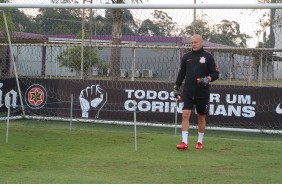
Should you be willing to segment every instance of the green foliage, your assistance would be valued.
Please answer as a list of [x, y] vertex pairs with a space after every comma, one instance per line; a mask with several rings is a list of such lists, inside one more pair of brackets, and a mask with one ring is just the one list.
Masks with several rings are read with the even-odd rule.
[[160, 30], [159, 26], [149, 19], [145, 19], [147, 20], [142, 21], [140, 28], [138, 30], [138, 34], [142, 36], [159, 36], [163, 35], [160, 31]]
[[[259, 27], [259, 29], [255, 31], [256, 36], [261, 36], [259, 35], [263, 34], [263, 40], [262, 42], [258, 42], [257, 47], [262, 48], [274, 48], [275, 44], [275, 40], [274, 27], [278, 26], [277, 23], [278, 21], [279, 23], [279, 15], [277, 19], [275, 16], [276, 12], [276, 9], [270, 9], [269, 11], [265, 11], [265, 12], [259, 20], [260, 29]], [[260, 3], [282, 3], [282, 0], [256, 0]], [[269, 29], [269, 35], [266, 34], [267, 31], [265, 30]], [[256, 11], [255, 9], [254, 11]]]
[[[12, 19], [11, 11], [10, 10], [6, 10], [8, 11], [5, 11], [6, 18], [9, 31], [13, 31], [14, 29], [14, 25]], [[5, 26], [4, 19], [2, 12], [1, 11], [0, 18], [0, 28], [1, 30], [5, 30]]]
[[19, 32], [36, 33], [39, 33], [39, 29], [37, 24], [33, 21], [32, 17], [27, 15], [22, 11], [21, 11], [18, 9], [12, 9], [12, 18], [14, 25], [15, 29], [13, 30]]
[[230, 21], [223, 19], [220, 23], [215, 25], [214, 28], [213, 32], [211, 35], [210, 41], [214, 43], [218, 43], [236, 47], [246, 47], [247, 45], [247, 39], [252, 37], [243, 33], [241, 33], [239, 23], [235, 21]]
[[171, 36], [175, 33], [176, 29], [175, 31], [176, 22], [173, 21], [172, 17], [170, 17], [168, 13], [164, 12], [165, 11], [154, 10], [153, 15], [154, 19], [153, 20], [147, 19], [143, 21], [142, 22], [138, 30], [139, 35], [148, 36]]
[[194, 22], [189, 25], [183, 30], [181, 34], [188, 35], [193, 35], [195, 30], [195, 33], [200, 34], [203, 38], [205, 40], [209, 40], [211, 35], [211, 31], [212, 31], [210, 24], [204, 19], [196, 19]]
[[[164, 36], [172, 36], [180, 33], [181, 36], [191, 36], [195, 30], [195, 32], [202, 35], [205, 40], [226, 45], [240, 47], [247, 47], [247, 40], [251, 37], [240, 31], [240, 26], [236, 21], [224, 20], [214, 26], [204, 19], [197, 18], [197, 20], [189, 25], [188, 24], [184, 30], [176, 30], [176, 23], [167, 12], [160, 10], [155, 10], [153, 13], [154, 18], [152, 20], [147, 19], [137, 24], [130, 10], [122, 9], [106, 9], [104, 15], [99, 14], [93, 17], [87, 16], [85, 18], [85, 38], [90, 37], [90, 33], [93, 33], [95, 29], [95, 35], [112, 35], [113, 40], [113, 44], [118, 45], [123, 34], [124, 35]], [[38, 15], [34, 18], [27, 16], [16, 8], [9, 12], [6, 12], [10, 30], [44, 34], [69, 34], [81, 34], [81, 28], [82, 14], [81, 9], [57, 9], [51, 8], [43, 9], [41, 8]], [[276, 22], [261, 22], [263, 28], [257, 32], [259, 33], [263, 33], [267, 27], [270, 27], [269, 47], [273, 47], [274, 41], [272, 26]], [[132, 3], [142, 3], [142, 0], [111, 0], [111, 2], [115, 4]], [[52, 3], [77, 3], [77, 0], [51, 0]], [[279, 0], [267, 0], [266, 2], [273, 3], [281, 1]], [[0, 26], [3, 30], [3, 21], [0, 21]], [[272, 9], [271, 16], [272, 16], [276, 9]], [[0, 0], [0, 2], [9, 2], [6, 0]], [[119, 60], [118, 56], [114, 56], [117, 57], [113, 60]], [[118, 61], [113, 68], [119, 65]], [[113, 30], [113, 25], [115, 29]]]
[[[99, 35], [110, 35], [112, 34], [113, 16], [113, 11], [109, 9], [107, 10], [105, 10], [105, 16], [98, 15], [98, 16], [94, 18], [94, 25], [92, 25], [92, 30], [95, 30], [96, 34]], [[122, 13], [122, 21], [121, 30], [123, 34], [128, 35], [138, 35], [138, 27], [130, 10], [124, 9], [119, 11]]]
[[153, 15], [155, 20], [155, 24], [159, 27], [159, 32], [165, 36], [172, 36], [174, 29], [176, 25], [176, 22], [173, 22], [172, 17], [169, 16], [166, 12], [157, 10], [154, 10], [154, 11]]
[[42, 9], [43, 8], [39, 9], [40, 14], [37, 15], [34, 19], [34, 20], [38, 26], [39, 30], [41, 34], [77, 34], [81, 29], [81, 15], [79, 10], [75, 9], [56, 9], [52, 8]]
[[[0, 7], [0, 10], [3, 10], [5, 14], [7, 22], [8, 28], [10, 32], [14, 30], [14, 24], [12, 20], [12, 10], [11, 8], [1, 9]], [[4, 13], [0, 12], [0, 30], [3, 31], [5, 30], [5, 26], [3, 14]], [[0, 3], [9, 3], [9, 0], [0, 0]]]
[[235, 21], [223, 20], [219, 23], [215, 25], [212, 25], [204, 19], [199, 19], [192, 23], [184, 29], [183, 33], [187, 35], [193, 35], [193, 32], [197, 33], [202, 35], [203, 39], [211, 42], [230, 46], [237, 47], [246, 47], [247, 45], [247, 39], [251, 38], [250, 36], [246, 34], [241, 32], [239, 23]]
[[[81, 70], [81, 47], [76, 47], [72, 48], [69, 48], [65, 50], [58, 56], [58, 60], [61, 66], [64, 66], [72, 69], [78, 72], [82, 71]], [[90, 68], [95, 66], [101, 68], [101, 69], [105, 69], [107, 66], [107, 64], [101, 60], [100, 59], [97, 54], [96, 48], [90, 47], [84, 47], [83, 50], [83, 71], [88, 71]]]

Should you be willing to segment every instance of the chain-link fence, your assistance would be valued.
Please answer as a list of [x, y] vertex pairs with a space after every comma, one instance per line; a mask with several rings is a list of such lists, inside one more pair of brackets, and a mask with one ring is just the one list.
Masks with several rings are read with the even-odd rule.
[[[155, 7], [143, 9], [138, 7], [121, 9], [110, 7], [96, 8], [86, 0], [77, 4], [77, 6], [83, 3], [89, 7], [83, 9], [75, 8], [42, 8], [21, 8], [3, 9], [7, 16], [8, 27], [11, 34], [11, 51], [9, 47], [4, 25], [1, 29], [0, 59], [2, 94], [6, 104], [12, 103], [16, 104], [12, 114], [17, 115], [22, 113], [18, 99], [8, 103], [11, 90], [17, 91], [14, 68], [11, 61], [14, 60], [22, 93], [24, 112], [29, 116], [36, 116], [52, 118], [75, 118], [84, 120], [121, 121], [133, 121], [132, 111], [138, 110], [138, 122], [174, 125], [176, 109], [181, 114], [181, 103], [176, 107], [176, 102], [171, 92], [179, 67], [182, 55], [190, 50], [191, 36], [195, 33], [202, 35], [205, 41], [204, 48], [213, 54], [220, 71], [220, 78], [211, 85], [212, 93], [209, 125], [238, 128], [272, 129], [281, 131], [281, 107], [282, 67], [281, 22], [282, 9], [257, 7], [249, 8], [238, 8], [210, 9], [202, 5], [202, 9], [182, 8], [167, 8], [163, 9]], [[1, 110], [5, 113], [7, 109], [4, 105]]]

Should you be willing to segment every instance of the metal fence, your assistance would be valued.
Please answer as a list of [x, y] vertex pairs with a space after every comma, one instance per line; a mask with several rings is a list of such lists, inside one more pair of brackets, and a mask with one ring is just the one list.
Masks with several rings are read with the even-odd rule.
[[[217, 48], [207, 47], [205, 49], [212, 53], [219, 68], [220, 74], [219, 84], [224, 84], [226, 81], [229, 84], [234, 84], [262, 86], [270, 86], [281, 87], [282, 75], [282, 59], [272, 54], [274, 52], [279, 54], [282, 52], [278, 49], [273, 49], [223, 48]], [[157, 46], [139, 45], [137, 46], [123, 45], [121, 49], [120, 68], [120, 74], [118, 77], [125, 80], [174, 81], [178, 72], [181, 56], [184, 52], [188, 52], [189, 47], [173, 45], [169, 46]], [[19, 75], [28, 77], [59, 78], [65, 77], [68, 78], [81, 78], [81, 62], [77, 61], [77, 67], [68, 67], [68, 64], [63, 65], [59, 58], [62, 53], [68, 53], [71, 49], [76, 48], [80, 49], [81, 45], [77, 44], [72, 45], [68, 44], [57, 44], [13, 44], [13, 51]], [[84, 77], [89, 79], [110, 78], [111, 51], [112, 45], [89, 45], [84, 47], [97, 51], [97, 56], [101, 61], [101, 63], [90, 64], [84, 72]], [[7, 67], [13, 67], [7, 62], [2, 62], [1, 77], [12, 76], [13, 70]], [[5, 51], [8, 47], [2, 46], [2, 61], [8, 58]], [[83, 62], [89, 62], [89, 59], [85, 58]], [[77, 53], [77, 58], [80, 58], [80, 53]], [[70, 58], [70, 55], [65, 56]]]
[[[179, 68], [182, 55], [190, 50], [191, 41], [190, 36], [195, 33], [201, 34], [204, 39], [204, 49], [212, 53], [219, 68], [220, 79], [212, 83], [213, 97], [211, 126], [225, 126], [234, 128], [281, 129], [281, 97], [282, 77], [281, 12], [282, 4], [240, 5], [157, 5], [148, 5], [106, 4], [99, 5], [87, 4], [50, 4], [46, 5], [18, 4], [7, 4], [3, 3], [0, 7], [24, 8], [24, 13], [32, 12], [34, 24], [27, 24], [15, 18], [11, 17], [17, 23], [11, 32], [12, 44], [8, 43], [4, 28], [1, 28], [0, 59], [1, 92], [5, 97], [5, 104], [9, 101], [11, 94], [17, 94], [16, 87], [12, 85], [13, 78], [18, 78], [23, 91], [19, 92], [23, 97], [25, 110], [28, 116], [46, 118], [68, 118], [70, 111], [70, 104], [74, 105], [72, 117], [86, 121], [96, 120], [100, 118], [104, 120], [123, 121], [132, 120], [132, 105], [138, 105], [139, 110], [138, 121], [148, 121], [147, 117], [151, 117], [152, 123], [171, 125], [175, 118], [171, 113], [181, 111], [181, 106], [177, 105], [170, 93]], [[16, 104], [12, 111], [13, 115], [22, 114]], [[270, 19], [264, 19], [266, 12]], [[3, 105], [1, 112], [7, 110]], [[102, 102], [96, 107], [97, 100]], [[34, 8], [41, 8], [38, 13]], [[115, 19], [121, 15], [123, 19]], [[121, 20], [120, 26], [115, 24]], [[11, 15], [17, 15], [17, 10]], [[225, 100], [219, 102], [220, 97]], [[175, 123], [181, 119], [177, 117]], [[74, 94], [74, 99], [69, 98]], [[121, 32], [115, 31], [120, 28]], [[265, 92], [270, 89], [271, 93]], [[15, 98], [13, 103], [17, 104]]]

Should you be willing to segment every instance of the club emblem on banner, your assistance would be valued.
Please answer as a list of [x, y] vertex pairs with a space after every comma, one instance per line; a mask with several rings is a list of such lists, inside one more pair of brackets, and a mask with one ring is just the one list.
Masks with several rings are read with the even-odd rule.
[[31, 86], [27, 89], [25, 96], [26, 103], [30, 108], [35, 109], [39, 109], [44, 106], [47, 100], [47, 93], [44, 87], [38, 84], [35, 84]]

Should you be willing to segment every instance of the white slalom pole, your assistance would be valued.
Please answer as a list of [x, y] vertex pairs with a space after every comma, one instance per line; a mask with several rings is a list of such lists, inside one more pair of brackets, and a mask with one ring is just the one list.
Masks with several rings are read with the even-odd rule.
[[10, 104], [8, 107], [7, 123], [6, 132], [6, 144], [8, 144], [8, 140], [9, 128], [10, 112]]
[[72, 130], [72, 124], [73, 110], [73, 94], [71, 94], [71, 101], [70, 114], [70, 130]]
[[177, 134], [177, 104], [178, 100], [176, 98], [175, 103], [175, 137]]
[[135, 151], [137, 151], [137, 133], [136, 118], [136, 111], [137, 107], [135, 102], [134, 109], [134, 137], [135, 147]]

